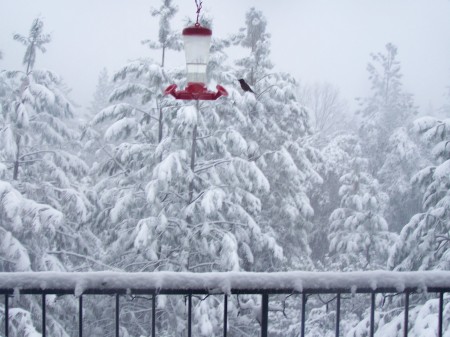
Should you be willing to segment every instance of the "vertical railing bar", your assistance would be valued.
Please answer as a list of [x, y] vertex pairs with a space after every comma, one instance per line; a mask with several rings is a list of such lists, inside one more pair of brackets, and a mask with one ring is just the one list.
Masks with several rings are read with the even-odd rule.
[[226, 293], [224, 296], [224, 306], [223, 323], [223, 337], [227, 337], [228, 319], [228, 296]]
[[268, 317], [269, 305], [268, 307], [269, 300], [269, 296], [267, 293], [263, 293], [265, 294], [262, 294], [262, 306], [261, 333], [261, 337], [267, 337], [268, 335]]
[[115, 333], [116, 337], [119, 337], [119, 332], [120, 328], [119, 321], [119, 307], [120, 303], [119, 298], [120, 300], [120, 296], [117, 292], [116, 294], [115, 299]]
[[9, 295], [7, 294], [5, 294], [5, 337], [9, 337]]
[[336, 311], [336, 332], [335, 336], [338, 337], [339, 337], [340, 333], [340, 318], [341, 300], [341, 294], [339, 293], [337, 294]]
[[403, 336], [406, 337], [408, 336], [408, 327], [409, 321], [408, 323], [409, 317], [409, 293], [407, 290], [405, 293], [405, 297], [404, 316], [404, 331]]
[[42, 337], [46, 337], [46, 295], [44, 292], [42, 295]]
[[83, 335], [83, 297], [81, 294], [79, 297], [79, 316], [78, 318], [79, 322], [79, 327], [78, 329], [79, 333], [79, 337], [82, 337]]
[[370, 337], [374, 337], [375, 325], [375, 297], [376, 295], [373, 291], [371, 294], [371, 299], [370, 318]]
[[156, 295], [154, 292], [152, 299], [152, 337], [156, 337]]
[[192, 294], [189, 294], [188, 297], [188, 337], [191, 337], [192, 335]]
[[305, 330], [306, 312], [305, 314], [306, 308], [306, 294], [304, 293], [302, 293], [302, 303], [301, 320], [301, 337], [305, 337]]
[[443, 337], [443, 320], [444, 302], [444, 292], [441, 291], [439, 294], [439, 305], [438, 324], [438, 337]]

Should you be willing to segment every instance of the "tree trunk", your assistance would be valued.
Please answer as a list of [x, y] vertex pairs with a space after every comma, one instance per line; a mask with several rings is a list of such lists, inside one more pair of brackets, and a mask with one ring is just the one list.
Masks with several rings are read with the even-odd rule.
[[[194, 173], [195, 163], [195, 159], [196, 159], [195, 155], [196, 149], [197, 126], [198, 125], [195, 125], [193, 131], [192, 145], [191, 152], [191, 161], [190, 166], [192, 173]], [[189, 185], [189, 204], [192, 202], [193, 198], [194, 183], [194, 179], [192, 179]]]
[[[163, 111], [162, 107], [159, 107], [159, 112], [158, 129], [158, 144], [160, 144], [162, 140], [163, 136]], [[161, 155], [159, 157], [159, 162], [162, 162], [162, 152]]]
[[17, 180], [18, 178], [19, 163], [20, 151], [20, 143], [21, 137], [22, 136], [18, 135], [16, 137], [16, 143], [17, 149], [16, 158], [14, 163], [13, 180]]
[[[191, 157], [190, 168], [193, 174], [194, 174], [195, 162], [196, 157], [195, 155], [196, 153], [197, 129], [199, 114], [199, 102], [197, 99], [196, 104], [197, 122], [195, 126], [194, 126], [192, 138]], [[194, 177], [189, 184], [189, 197], [188, 204], [192, 203], [193, 198], [194, 184]]]
[[[31, 58], [31, 57], [28, 59], [26, 73], [27, 77], [32, 69]], [[33, 53], [33, 49], [35, 49], [35, 45], [34, 47], [35, 42], [33, 42], [35, 41], [31, 42], [30, 51], [31, 49], [31, 54]]]

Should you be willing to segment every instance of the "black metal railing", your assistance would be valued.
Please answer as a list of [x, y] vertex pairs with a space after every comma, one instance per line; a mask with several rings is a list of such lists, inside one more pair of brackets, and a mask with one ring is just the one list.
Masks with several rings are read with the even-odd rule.
[[[403, 280], [397, 279], [395, 273], [374, 274], [379, 280], [371, 280], [371, 272], [354, 274], [350, 273], [290, 273], [279, 273], [275, 275], [287, 275], [277, 288], [273, 286], [277, 276], [271, 281], [267, 273], [227, 273], [219, 274], [207, 273], [205, 277], [215, 276], [213, 281], [201, 283], [202, 274], [174, 273], [165, 274], [165, 282], [157, 281], [158, 273], [148, 274], [148, 288], [141, 281], [136, 287], [123, 285], [123, 282], [133, 280], [133, 274], [111, 273], [107, 275], [100, 273], [101, 278], [95, 281], [95, 273], [68, 273], [48, 274], [42, 277], [42, 273], [36, 273], [37, 282], [26, 282], [34, 279], [29, 272], [19, 285], [20, 273], [0, 273], [0, 292], [4, 297], [4, 335], [10, 337], [10, 299], [19, 295], [40, 295], [42, 318], [42, 337], [47, 336], [47, 313], [46, 296], [51, 295], [63, 296], [76, 294], [80, 289], [69, 282], [62, 284], [65, 275], [76, 283], [78, 278], [90, 281], [81, 289], [82, 294], [78, 294], [78, 336], [83, 337], [83, 299], [92, 295], [111, 295], [115, 297], [114, 316], [114, 329], [116, 337], [120, 335], [120, 313], [121, 299], [130, 296], [148, 296], [151, 301], [151, 337], [157, 336], [156, 302], [159, 295], [182, 295], [186, 297], [187, 309], [187, 336], [192, 337], [193, 296], [212, 294], [216, 296], [223, 296], [223, 336], [226, 337], [229, 332], [228, 305], [231, 295], [259, 295], [261, 300], [260, 337], [269, 336], [269, 306], [272, 296], [299, 294], [301, 323], [300, 336], [304, 337], [306, 332], [306, 318], [308, 297], [313, 295], [330, 294], [334, 296], [336, 312], [335, 325], [335, 335], [339, 337], [341, 332], [341, 307], [344, 294], [368, 294], [367, 298], [370, 303], [370, 322], [367, 335], [374, 337], [375, 330], [376, 294], [394, 294], [403, 296], [403, 327], [409, 327], [410, 295], [425, 292], [429, 297], [434, 293], [438, 301], [437, 337], [443, 337], [444, 294], [450, 293], [450, 272], [409, 272]], [[380, 281], [384, 275], [390, 276], [390, 280], [381, 282], [382, 286], [378, 287], [374, 284]], [[328, 278], [326, 286], [313, 280], [321, 280], [321, 277]], [[224, 279], [229, 281], [228, 289], [222, 292]], [[408, 337], [408, 328], [403, 328], [403, 336]], [[125, 275], [125, 279], [121, 281], [114, 280]], [[59, 279], [57, 282], [51, 279], [56, 275]], [[142, 274], [136, 274], [136, 278], [142, 279]], [[178, 280], [171, 282], [171, 275]], [[197, 280], [189, 285], [192, 277]], [[266, 277], [268, 287], [263, 286]], [[402, 281], [409, 279], [405, 286]], [[41, 287], [35, 287], [39, 282]]]

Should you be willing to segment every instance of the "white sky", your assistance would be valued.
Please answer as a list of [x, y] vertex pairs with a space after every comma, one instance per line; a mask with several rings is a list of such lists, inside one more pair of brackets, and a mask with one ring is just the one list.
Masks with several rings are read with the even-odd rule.
[[[415, 94], [417, 104], [427, 111], [429, 103], [437, 107], [444, 102], [444, 92], [450, 84], [450, 0], [211, 0], [203, 0], [205, 8], [214, 19], [213, 35], [224, 36], [235, 32], [244, 25], [245, 13], [252, 6], [262, 10], [268, 21], [268, 30], [272, 36], [272, 58], [277, 70], [290, 72], [303, 82], [327, 81], [339, 87], [344, 97], [351, 101], [356, 97], [367, 95], [369, 88], [366, 67], [371, 52], [383, 51], [386, 43], [391, 42], [398, 46], [406, 90]], [[50, 69], [60, 74], [73, 90], [71, 97], [81, 105], [89, 105], [101, 68], [107, 67], [110, 74], [132, 59], [152, 55], [151, 51], [139, 42], [145, 39], [157, 37], [158, 21], [149, 14], [151, 6], [159, 7], [161, 0], [0, 0], [0, 48], [4, 57], [0, 62], [0, 69], [20, 69], [24, 47], [11, 39], [14, 32], [27, 36], [32, 20], [39, 15], [44, 19], [46, 32], [51, 33], [52, 39], [46, 54], [38, 56], [36, 66]], [[194, 18], [195, 11], [194, 0], [174, 0], [180, 9], [172, 27], [181, 31], [185, 17]], [[167, 66], [181, 66], [183, 61], [181, 57], [171, 57]]]

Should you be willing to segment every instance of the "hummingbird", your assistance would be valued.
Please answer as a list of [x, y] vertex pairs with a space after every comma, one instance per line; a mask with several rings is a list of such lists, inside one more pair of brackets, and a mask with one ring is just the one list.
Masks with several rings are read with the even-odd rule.
[[241, 87], [244, 92], [250, 92], [254, 94], [256, 93], [251, 89], [251, 88], [246, 82], [244, 79], [238, 79], [239, 82]]

